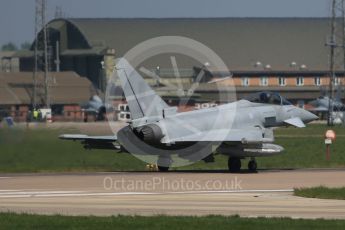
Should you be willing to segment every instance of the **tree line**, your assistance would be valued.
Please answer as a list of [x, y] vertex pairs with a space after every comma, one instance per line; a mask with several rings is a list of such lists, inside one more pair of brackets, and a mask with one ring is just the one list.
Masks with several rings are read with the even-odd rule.
[[27, 41], [25, 42], [24, 42], [18, 47], [15, 43], [11, 42], [6, 43], [1, 46], [1, 51], [10, 51], [25, 50], [29, 50], [31, 46], [31, 43]]

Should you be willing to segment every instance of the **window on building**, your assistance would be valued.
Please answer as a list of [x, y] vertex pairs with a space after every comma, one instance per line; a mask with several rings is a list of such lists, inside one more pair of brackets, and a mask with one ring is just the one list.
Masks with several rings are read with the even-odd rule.
[[285, 86], [286, 85], [286, 81], [285, 77], [279, 77], [278, 80], [279, 86]]
[[261, 77], [260, 80], [260, 85], [263, 86], [268, 86], [268, 77]]
[[118, 106], [118, 110], [123, 111], [129, 111], [129, 109], [128, 104], [119, 104]]
[[340, 85], [340, 78], [339, 77], [335, 77], [334, 80], [334, 85], [337, 85], [335, 86]]
[[241, 79], [242, 85], [243, 86], [249, 86], [249, 78], [248, 77], [244, 77]]
[[299, 86], [303, 86], [304, 84], [304, 78], [302, 77], [297, 77], [296, 80], [296, 85]]
[[319, 77], [315, 77], [314, 79], [314, 83], [316, 86], [320, 86], [321, 84], [321, 78]]

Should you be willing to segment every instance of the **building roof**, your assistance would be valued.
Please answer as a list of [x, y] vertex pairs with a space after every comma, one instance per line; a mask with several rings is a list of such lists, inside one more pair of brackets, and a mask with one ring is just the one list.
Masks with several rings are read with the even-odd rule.
[[16, 52], [17, 51], [0, 51], [0, 59], [5, 58], [12, 58]]
[[18, 71], [19, 67], [19, 59], [15, 57], [15, 55], [16, 51], [0, 51], [0, 72]]
[[[50, 96], [51, 104], [78, 104], [89, 100], [92, 95], [92, 84], [86, 77], [81, 77], [74, 72], [55, 72], [50, 74]], [[19, 72], [15, 73], [0, 73], [0, 105], [32, 104], [33, 86], [33, 73], [29, 72]], [[37, 85], [42, 87], [44, 78], [41, 72], [37, 77]], [[42, 100], [42, 94], [39, 89], [37, 95], [38, 101]]]
[[[213, 101], [228, 102], [233, 100], [242, 99], [254, 93], [258, 92], [267, 91], [278, 92], [289, 100], [302, 99], [314, 99], [320, 96], [320, 86], [305, 86], [301, 87], [287, 86], [238, 86], [228, 86], [220, 84], [214, 83], [199, 83], [197, 87], [192, 95], [196, 100], [205, 101]], [[171, 97], [171, 98], [176, 97], [178, 98], [179, 93], [178, 91], [178, 87], [170, 86], [156, 87], [155, 89], [162, 97], [166, 98]], [[192, 84], [183, 84], [183, 88], [187, 93], [187, 90], [192, 88]]]
[[[151, 38], [159, 36], [183, 36], [194, 39], [204, 44], [216, 52], [224, 61], [231, 70], [239, 71], [258, 70], [254, 63], [260, 62], [263, 66], [270, 65], [272, 70], [291, 70], [290, 63], [295, 62], [297, 66], [304, 65], [310, 70], [327, 70], [329, 61], [329, 50], [325, 45], [330, 32], [329, 19], [325, 18], [180, 18], [158, 19], [118, 19], [114, 18], [104, 19], [60, 19], [51, 21], [49, 25], [62, 28], [65, 23], [77, 30], [85, 40], [89, 50], [85, 46], [84, 53], [92, 51], [99, 52], [107, 48], [115, 48], [116, 56], [120, 57], [137, 44]], [[149, 67], [164, 66], [163, 60], [156, 59]], [[186, 63], [178, 63], [182, 67], [191, 67]], [[61, 52], [72, 55], [73, 50]], [[84, 52], [79, 49], [77, 55]]]

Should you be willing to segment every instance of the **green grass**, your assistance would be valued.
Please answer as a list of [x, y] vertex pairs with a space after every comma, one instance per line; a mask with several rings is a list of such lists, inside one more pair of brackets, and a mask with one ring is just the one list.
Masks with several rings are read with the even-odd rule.
[[0, 216], [0, 229], [42, 229], [46, 230], [55, 229], [100, 229], [104, 230], [109, 229], [137, 229], [148, 230], [163, 229], [167, 230], [171, 229], [175, 230], [180, 229], [196, 229], [200, 230], [217, 228], [217, 230], [226, 229], [278, 229], [282, 230], [287, 229], [343, 229], [345, 225], [345, 220], [325, 220], [321, 219], [313, 220], [300, 219], [278, 218], [241, 218], [237, 216], [233, 216], [229, 217], [221, 216], [191, 217], [177, 216], [170, 217], [166, 216], [155, 216], [151, 217], [133, 216], [93, 217], [95, 216], [85, 217], [61, 216], [48, 216], [21, 214], [2, 213]]
[[[345, 126], [335, 126], [331, 128], [337, 133], [337, 139], [331, 146], [331, 158], [328, 162], [326, 159], [326, 147], [324, 143], [324, 134], [329, 127], [322, 125], [316, 124], [314, 125], [309, 125], [305, 128], [296, 128], [292, 127], [275, 129], [275, 143], [282, 146], [286, 149], [281, 155], [270, 157], [258, 157], [257, 160], [259, 169], [286, 168], [284, 169], [297, 168], [340, 168], [345, 167]], [[207, 164], [202, 162], [198, 162], [192, 165], [180, 168], [181, 169], [227, 169], [227, 157], [218, 155], [215, 163]], [[248, 160], [242, 160], [242, 167], [246, 169]]]
[[289, 135], [291, 136], [295, 135], [302, 136], [308, 135], [319, 136], [323, 139], [325, 132], [329, 129], [333, 129], [339, 137], [338, 139], [344, 138], [345, 134], [345, 126], [339, 125], [335, 125], [331, 127], [329, 127], [325, 124], [308, 124], [306, 128], [294, 128], [296, 127], [279, 128], [274, 131], [275, 135], [279, 137], [280, 136], [285, 136]]
[[79, 142], [65, 141], [58, 139], [59, 134], [66, 132], [66, 130], [61, 130], [39, 129], [35, 130], [15, 129], [5, 129], [0, 131], [0, 172], [42, 172], [81, 171], [101, 171], [124, 170], [133, 170], [144, 169], [145, 164], [136, 158], [127, 153], [118, 154], [114, 151], [108, 150], [85, 150]]
[[[146, 163], [142, 162], [128, 153], [119, 153], [109, 150], [85, 150], [79, 142], [67, 141], [60, 140], [57, 138], [59, 134], [75, 132], [75, 130], [29, 129], [15, 129], [0, 128], [0, 172], [50, 172], [73, 171], [120, 171], [145, 170]], [[284, 153], [278, 156], [261, 158], [257, 158], [259, 169], [286, 168], [323, 168], [334, 167], [336, 168], [345, 167], [345, 128], [341, 126], [337, 126], [333, 127], [337, 134], [338, 138], [332, 146], [331, 161], [325, 161], [325, 146], [323, 137], [324, 133], [328, 128], [324, 125], [310, 125], [305, 129], [289, 128], [282, 128], [275, 131], [277, 144], [282, 145], [285, 149]], [[202, 161], [194, 164], [176, 169], [175, 170], [227, 170], [227, 156], [216, 155], [216, 162], [207, 164]], [[243, 168], [246, 168], [247, 160], [243, 160]]]
[[298, 188], [294, 189], [294, 195], [304, 197], [312, 198], [331, 199], [345, 200], [345, 187], [337, 188], [330, 188], [322, 186], [318, 186], [320, 187], [304, 188]]

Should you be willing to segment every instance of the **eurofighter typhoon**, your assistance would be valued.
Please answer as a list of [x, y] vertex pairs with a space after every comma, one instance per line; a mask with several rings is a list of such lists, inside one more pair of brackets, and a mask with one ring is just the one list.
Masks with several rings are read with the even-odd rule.
[[273, 128], [290, 125], [300, 128], [305, 127], [305, 124], [319, 118], [313, 114], [292, 105], [278, 94], [267, 92], [259, 93], [250, 98], [214, 107], [186, 112], [177, 112], [177, 108], [168, 106], [150, 87], [126, 59], [122, 58], [118, 62], [113, 73], [118, 75], [132, 117], [128, 125], [119, 130], [115, 136], [92, 136], [76, 134], [63, 134], [59, 138], [69, 140], [80, 140], [86, 149], [111, 149], [130, 152], [135, 155], [148, 155], [153, 156], [160, 171], [167, 171], [175, 162], [174, 154], [184, 160], [194, 162], [202, 159], [206, 162], [213, 158], [213, 154], [222, 154], [228, 156], [228, 167], [231, 172], [238, 172], [241, 168], [241, 159], [250, 158], [248, 165], [249, 171], [257, 171], [256, 157], [262, 157], [278, 155], [285, 149], [281, 146], [274, 144]]

